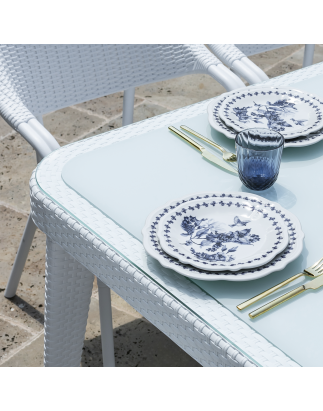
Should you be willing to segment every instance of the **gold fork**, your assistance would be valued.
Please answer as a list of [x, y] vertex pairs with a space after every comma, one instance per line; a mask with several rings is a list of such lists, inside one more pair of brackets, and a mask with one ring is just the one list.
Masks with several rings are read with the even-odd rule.
[[180, 126], [180, 128], [203, 140], [204, 141], [213, 146], [219, 150], [223, 153], [223, 159], [228, 162], [233, 162], [237, 161], [237, 158], [235, 154], [227, 151], [221, 146], [207, 138], [203, 136], [202, 135], [186, 126], [182, 125], [184, 126]]
[[323, 257], [321, 259], [308, 268], [304, 269], [304, 271], [291, 277], [271, 288], [246, 301], [237, 306], [238, 310], [242, 310], [257, 302], [271, 294], [277, 290], [281, 288], [300, 277], [304, 275], [312, 277], [317, 277], [323, 274]]

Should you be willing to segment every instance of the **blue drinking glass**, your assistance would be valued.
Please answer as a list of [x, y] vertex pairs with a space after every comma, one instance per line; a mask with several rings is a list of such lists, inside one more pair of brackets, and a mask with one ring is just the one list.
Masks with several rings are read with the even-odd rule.
[[252, 190], [259, 191], [267, 189], [272, 186], [277, 179], [280, 167], [282, 153], [284, 145], [284, 137], [279, 133], [270, 129], [260, 128], [254, 128], [241, 131], [237, 135], [235, 139], [237, 153], [238, 171], [240, 179], [245, 186]]

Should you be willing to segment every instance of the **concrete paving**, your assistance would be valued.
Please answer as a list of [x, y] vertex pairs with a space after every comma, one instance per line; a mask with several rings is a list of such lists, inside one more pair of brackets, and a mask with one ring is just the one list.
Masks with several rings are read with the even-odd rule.
[[[38, 367], [43, 365], [44, 284], [45, 278], [45, 235], [37, 230], [19, 286], [16, 296], [10, 300], [4, 298], [4, 290], [29, 212], [29, 178], [36, 164], [35, 154], [29, 145], [0, 118], [0, 362], [1, 367], [31, 366]], [[123, 366], [200, 366], [196, 362], [117, 295], [112, 292], [113, 319], [116, 365]], [[62, 146], [75, 141], [120, 127], [122, 123], [123, 92], [114, 94], [44, 115], [44, 125], [57, 139]], [[134, 121], [138, 121], [216, 96], [224, 92], [224, 88], [209, 76], [196, 74], [136, 88]], [[251, 60], [267, 72], [270, 78], [301, 68], [304, 49], [304, 45], [293, 45], [284, 48], [252, 56]], [[97, 286], [95, 281], [93, 290], [82, 358], [82, 366], [102, 366], [102, 360]], [[314, 63], [323, 61], [323, 45], [316, 45]]]

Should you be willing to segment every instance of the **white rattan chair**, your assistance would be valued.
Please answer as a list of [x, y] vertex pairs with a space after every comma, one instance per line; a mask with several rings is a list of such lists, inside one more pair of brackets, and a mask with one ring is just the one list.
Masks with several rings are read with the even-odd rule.
[[[209, 47], [214, 54], [235, 73], [245, 79], [250, 84], [256, 84], [263, 81], [268, 80], [268, 76], [255, 64], [247, 57], [252, 55], [286, 46], [288, 44], [255, 44], [251, 45], [243, 44], [210, 44]], [[303, 63], [303, 67], [310, 66], [313, 62], [315, 45], [306, 44], [305, 49]]]
[[[42, 115], [62, 108], [124, 90], [123, 113], [123, 125], [131, 124], [133, 120], [133, 110], [135, 87], [141, 85], [194, 73], [205, 73], [210, 75], [228, 90], [244, 87], [243, 82], [220, 62], [204, 45], [182, 45], [177, 45], [0, 45], [0, 114], [12, 128], [21, 134], [35, 149], [38, 161], [54, 150], [58, 149], [59, 145], [55, 139], [42, 125]], [[7, 298], [13, 297], [16, 293], [17, 288], [34, 235], [36, 227], [29, 216], [5, 292]]]

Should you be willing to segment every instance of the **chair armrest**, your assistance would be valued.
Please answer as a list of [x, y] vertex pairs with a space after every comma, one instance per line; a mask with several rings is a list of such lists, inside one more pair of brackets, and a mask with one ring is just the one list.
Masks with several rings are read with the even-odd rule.
[[52, 151], [56, 150], [57, 149], [61, 147], [53, 136], [37, 119], [33, 118], [28, 123], [34, 131], [40, 135]]
[[252, 61], [247, 58], [245, 54], [232, 44], [212, 44], [208, 45], [211, 50], [222, 62], [228, 66], [237, 74], [246, 80], [250, 84], [256, 84], [266, 80], [268, 80], [268, 76], [256, 65]]
[[54, 150], [60, 147], [54, 137], [38, 122], [34, 116], [23, 103], [12, 84], [9, 76], [0, 60], [0, 114], [6, 122], [24, 138], [25, 138], [42, 158], [44, 157]]
[[226, 67], [222, 64], [220, 64], [216, 66], [212, 65], [208, 67], [208, 74], [209, 74], [216, 80], [228, 91], [236, 90], [237, 89], [246, 87], [242, 80], [236, 75]]
[[216, 80], [228, 91], [234, 90], [245, 86], [241, 79], [222, 64], [222, 62], [217, 58], [207, 49], [205, 45], [199, 44], [194, 45], [187, 45], [191, 50], [194, 54], [195, 59], [194, 72], [202, 72], [206, 73], [210, 75]]
[[21, 135], [35, 150], [39, 155], [42, 158], [46, 157], [49, 154], [53, 151], [47, 144], [46, 142], [40, 134], [36, 131], [27, 123], [20, 123], [17, 129], [17, 132], [21, 134]]

